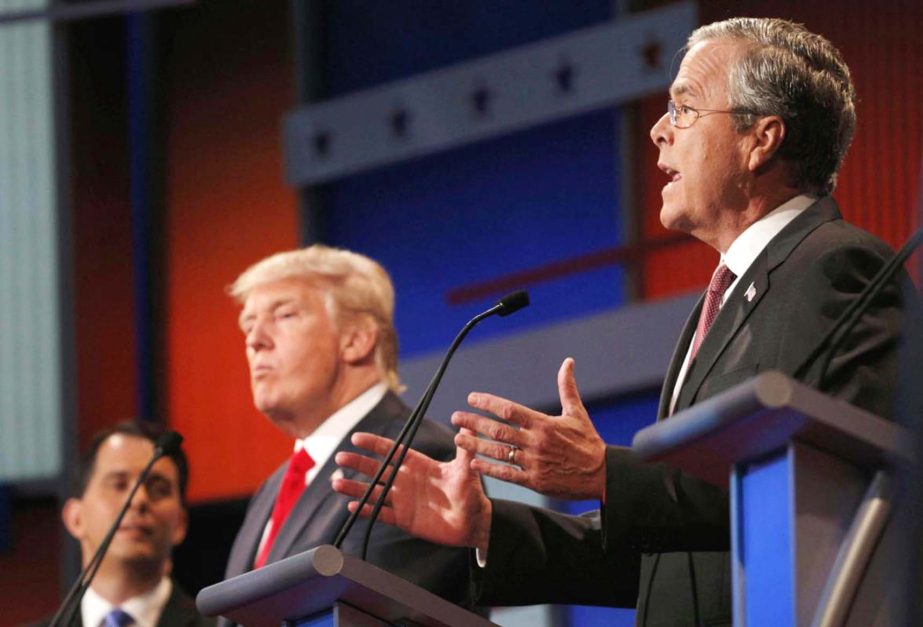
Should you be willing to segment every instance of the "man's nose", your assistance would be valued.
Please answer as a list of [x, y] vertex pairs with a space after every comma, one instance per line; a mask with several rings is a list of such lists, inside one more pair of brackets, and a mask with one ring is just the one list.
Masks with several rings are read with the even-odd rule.
[[263, 322], [256, 320], [253, 324], [246, 336], [246, 346], [251, 349], [256, 350], [268, 347], [271, 343], [270, 339]]
[[141, 484], [131, 499], [130, 509], [141, 510], [146, 510], [150, 505], [151, 501], [147, 486]]
[[669, 113], [664, 113], [652, 127], [650, 131], [650, 135], [651, 139], [656, 146], [659, 147], [663, 144], [667, 144], [672, 143], [672, 138], [673, 128], [669, 120]]

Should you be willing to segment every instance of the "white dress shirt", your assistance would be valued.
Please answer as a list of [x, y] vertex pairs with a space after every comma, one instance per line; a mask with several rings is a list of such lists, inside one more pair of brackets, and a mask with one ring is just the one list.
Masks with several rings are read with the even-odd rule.
[[[780, 233], [787, 225], [818, 199], [805, 193], [794, 197], [767, 214], [744, 230], [734, 241], [720, 259], [736, 277], [734, 281], [725, 292], [721, 300], [722, 307], [734, 291], [741, 277], [745, 273], [774, 237]], [[673, 388], [669, 414], [672, 415], [681, 389], [686, 377], [690, 363], [691, 350], [694, 340], [694, 333], [686, 352], [685, 358]]]
[[[294, 441], [294, 452], [305, 448], [315, 464], [305, 475], [305, 485], [309, 484], [333, 454], [346, 436], [382, 399], [388, 391], [388, 387], [384, 382], [379, 382], [336, 411], [309, 435], [302, 439]], [[256, 555], [260, 554], [271, 530], [272, 520], [271, 515], [264, 529]]]
[[155, 627], [172, 592], [172, 582], [169, 577], [163, 577], [153, 589], [146, 593], [132, 598], [117, 606], [109, 602], [99, 595], [91, 586], [86, 592], [81, 603], [81, 615], [83, 627], [99, 627], [103, 625], [107, 614], [112, 610], [118, 607], [131, 616], [138, 627]]

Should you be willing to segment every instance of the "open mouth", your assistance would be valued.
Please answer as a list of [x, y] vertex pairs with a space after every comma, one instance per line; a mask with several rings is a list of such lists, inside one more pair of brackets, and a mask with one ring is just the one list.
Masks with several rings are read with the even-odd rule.
[[676, 182], [682, 178], [682, 176], [680, 172], [662, 163], [658, 163], [658, 168], [668, 175], [670, 178], [670, 183]]

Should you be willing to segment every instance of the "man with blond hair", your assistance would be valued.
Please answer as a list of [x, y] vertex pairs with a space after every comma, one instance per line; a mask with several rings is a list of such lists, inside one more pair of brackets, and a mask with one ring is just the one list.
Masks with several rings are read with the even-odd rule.
[[[242, 306], [238, 324], [244, 334], [252, 394], [256, 408], [295, 441], [293, 457], [268, 478], [253, 497], [233, 546], [226, 571], [229, 578], [332, 541], [348, 515], [345, 498], [333, 492], [329, 486], [335, 471], [334, 452], [354, 449], [348, 441], [353, 431], [369, 431], [390, 437], [396, 436], [410, 412], [396, 394], [402, 390], [397, 370], [398, 339], [393, 325], [394, 291], [388, 274], [378, 263], [363, 255], [315, 244], [303, 249], [275, 254], [251, 266], [230, 286], [230, 293]], [[368, 561], [459, 604], [467, 598], [468, 573], [466, 551], [423, 542], [384, 524], [372, 531]], [[452, 434], [447, 428], [425, 420], [417, 433], [416, 445], [438, 460], [454, 457]], [[359, 554], [366, 523], [360, 520], [341, 548], [347, 553]]]

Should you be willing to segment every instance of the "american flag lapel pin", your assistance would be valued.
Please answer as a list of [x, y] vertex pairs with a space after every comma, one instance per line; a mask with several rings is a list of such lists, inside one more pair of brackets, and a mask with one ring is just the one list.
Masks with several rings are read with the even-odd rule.
[[753, 282], [751, 282], [746, 291], [745, 296], [748, 302], [752, 302], [752, 301], [756, 294], [756, 290], [755, 286]]

